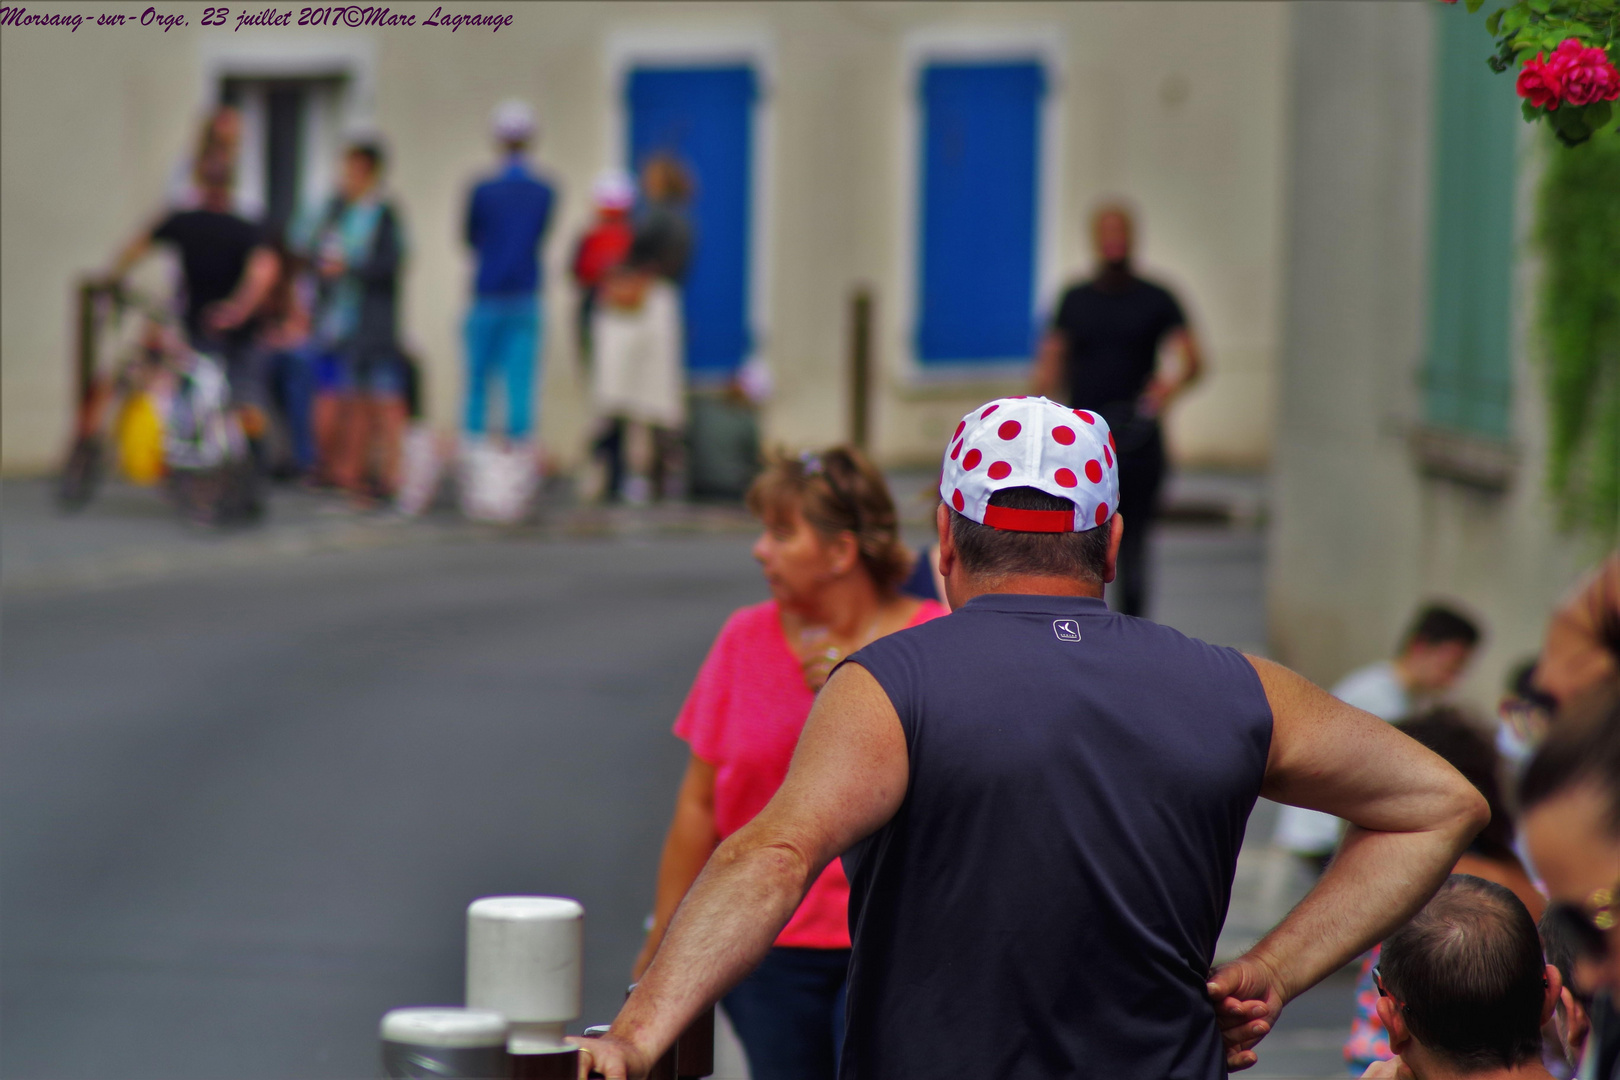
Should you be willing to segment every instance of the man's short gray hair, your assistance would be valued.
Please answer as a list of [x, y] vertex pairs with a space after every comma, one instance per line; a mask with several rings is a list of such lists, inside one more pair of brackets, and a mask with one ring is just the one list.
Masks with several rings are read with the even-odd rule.
[[[1105, 574], [1111, 529], [1107, 523], [1082, 532], [1047, 533], [1008, 531], [976, 523], [951, 509], [951, 535], [964, 570], [973, 576], [992, 579], [1015, 575], [1036, 575], [1065, 577], [1102, 583]], [[992, 506], [1029, 510], [1074, 510], [1073, 502], [1028, 486], [996, 490], [988, 502]]]

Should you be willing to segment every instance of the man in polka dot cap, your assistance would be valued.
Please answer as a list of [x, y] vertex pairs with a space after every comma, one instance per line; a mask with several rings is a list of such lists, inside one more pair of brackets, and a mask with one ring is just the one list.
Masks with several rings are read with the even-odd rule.
[[[1111, 432], [1102, 417], [1087, 411], [1067, 408], [1042, 397], [1014, 397], [995, 400], [966, 415], [956, 429], [944, 459], [940, 491], [943, 501], [971, 521], [1000, 530], [1026, 532], [1083, 532], [1105, 524], [1117, 507], [1119, 486]], [[1031, 487], [1073, 504], [1072, 511], [1010, 508], [991, 504], [996, 490]]]
[[[605, 1038], [581, 1041], [584, 1063], [610, 1080], [642, 1076], [695, 1016], [754, 968], [828, 862], [841, 856], [849, 884], [852, 940], [839, 1080], [924, 1076], [1056, 1080], [1095, 1076], [1217, 1080], [1257, 1062], [1256, 1048], [1286, 1003], [1390, 933], [1430, 896], [1489, 813], [1475, 789], [1448, 765], [1375, 717], [1337, 700], [1285, 668], [1110, 609], [1102, 601], [1127, 523], [1117, 511], [1117, 452], [1100, 417], [1039, 398], [1002, 398], [964, 417], [946, 447], [937, 520], [940, 568], [953, 614], [882, 638], [848, 658], [820, 691], [777, 796], [747, 825], [721, 844], [682, 903], [656, 955]], [[1357, 822], [1315, 889], [1248, 954], [1210, 970], [1248, 818], [1259, 794]]]

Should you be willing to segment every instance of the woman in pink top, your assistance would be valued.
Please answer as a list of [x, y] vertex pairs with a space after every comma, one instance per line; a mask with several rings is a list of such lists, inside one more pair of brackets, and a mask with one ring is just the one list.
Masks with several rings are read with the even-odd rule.
[[[882, 476], [858, 451], [837, 446], [820, 454], [772, 460], [750, 490], [747, 504], [766, 526], [753, 549], [774, 599], [736, 611], [722, 627], [673, 728], [692, 750], [661, 859], [653, 923], [632, 975], [638, 979], [651, 961], [675, 909], [719, 842], [754, 818], [779, 788], [815, 696], [839, 661], [874, 639], [948, 613], [941, 604], [899, 594], [912, 557], [900, 541], [895, 508]], [[832, 1080], [842, 1039], [844, 978], [851, 944], [847, 920], [848, 883], [837, 860], [815, 882], [762, 965], [722, 1001], [747, 1054], [753, 1080]]]

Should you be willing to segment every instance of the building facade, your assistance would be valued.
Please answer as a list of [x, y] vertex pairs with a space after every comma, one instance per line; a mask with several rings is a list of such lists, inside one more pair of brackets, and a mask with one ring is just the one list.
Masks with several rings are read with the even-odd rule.
[[[1288, 8], [1238, 3], [1003, 3], [452, 4], [453, 12], [511, 15], [501, 29], [423, 27], [439, 4], [402, 2], [388, 10], [416, 16], [417, 27], [279, 26], [201, 26], [203, 5], [175, 4], [186, 26], [0, 29], [3, 105], [4, 418], [0, 465], [11, 474], [50, 469], [65, 448], [70, 420], [73, 283], [157, 214], [210, 104], [232, 99], [247, 119], [240, 183], [245, 202], [274, 219], [325, 194], [346, 132], [377, 130], [391, 151], [387, 186], [401, 206], [411, 241], [402, 312], [405, 339], [426, 368], [426, 409], [439, 427], [453, 428], [463, 384], [459, 328], [472, 272], [459, 232], [467, 186], [494, 163], [487, 118], [495, 102], [515, 96], [533, 103], [544, 127], [536, 158], [557, 181], [562, 198], [545, 254], [549, 283], [541, 435], [565, 466], [581, 459], [589, 420], [570, 325], [575, 297], [565, 272], [597, 172], [670, 144], [696, 166], [701, 280], [690, 282], [693, 380], [711, 382], [750, 357], [769, 367], [777, 390], [761, 417], [766, 441], [802, 447], [848, 436], [852, 296], [872, 296], [871, 446], [888, 463], [930, 460], [962, 413], [988, 395], [1022, 390], [1037, 333], [1064, 282], [1089, 271], [1088, 210], [1103, 197], [1124, 196], [1141, 208], [1141, 268], [1179, 290], [1210, 354], [1210, 376], [1172, 417], [1171, 442], [1180, 461], [1258, 467], [1268, 461], [1282, 274]], [[144, 5], [66, 5], [50, 11], [141, 16]], [[141, 281], [162, 290], [172, 272], [152, 266]]]
[[1522, 123], [1509, 76], [1492, 74], [1483, 61], [1493, 50], [1481, 17], [1449, 5], [1313, 4], [1294, 8], [1288, 263], [1268, 567], [1268, 627], [1278, 658], [1319, 681], [1332, 682], [1354, 667], [1390, 656], [1420, 602], [1448, 600], [1477, 615], [1488, 629], [1484, 647], [1462, 689], [1465, 699], [1491, 711], [1511, 670], [1538, 652], [1552, 605], [1601, 554], [1590, 539], [1560, 534], [1544, 486], [1546, 423], [1530, 325], [1537, 266], [1530, 236], [1539, 160], [1550, 150], [1541, 132]]

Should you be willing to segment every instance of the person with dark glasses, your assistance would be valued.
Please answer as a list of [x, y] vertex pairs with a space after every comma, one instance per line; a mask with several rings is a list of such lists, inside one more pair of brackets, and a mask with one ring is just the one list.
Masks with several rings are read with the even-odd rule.
[[1620, 990], [1620, 814], [1620, 683], [1610, 682], [1561, 712], [1520, 783], [1520, 806], [1532, 863], [1546, 885], [1551, 902], [1543, 920], [1575, 942], [1574, 991], [1593, 994], [1590, 1012], [1592, 1029], [1581, 1076], [1620, 1080], [1620, 1015], [1612, 1005]]

